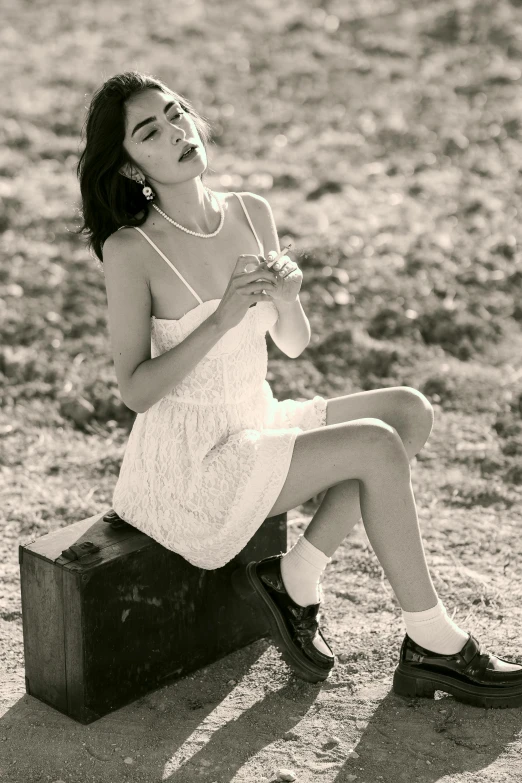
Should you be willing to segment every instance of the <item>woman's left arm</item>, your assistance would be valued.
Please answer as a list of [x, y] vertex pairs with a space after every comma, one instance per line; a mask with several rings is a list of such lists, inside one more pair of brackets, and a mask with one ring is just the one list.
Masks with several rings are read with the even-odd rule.
[[[285, 254], [270, 268], [277, 273], [277, 288], [269, 292], [278, 310], [278, 318], [274, 326], [268, 330], [275, 343], [281, 351], [291, 358], [297, 358], [310, 343], [311, 331], [309, 321], [302, 307], [299, 297], [299, 292], [303, 278], [302, 273], [296, 263]], [[263, 243], [263, 248], [270, 248], [266, 259], [269, 263], [272, 256], [277, 255], [281, 250], [274, 218], [270, 204], [266, 199], [260, 196], [256, 196], [256, 207], [262, 215]]]
[[293, 303], [278, 302], [274, 299], [279, 314], [276, 322], [269, 330], [270, 335], [280, 350], [291, 358], [296, 358], [303, 352], [310, 342], [311, 332], [309, 321], [303, 309], [298, 295], [296, 299]]

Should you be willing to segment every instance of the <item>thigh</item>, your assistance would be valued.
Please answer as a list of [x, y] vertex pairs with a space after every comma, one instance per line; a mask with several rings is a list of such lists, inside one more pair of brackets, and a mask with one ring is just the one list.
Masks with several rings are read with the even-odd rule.
[[412, 387], [401, 386], [363, 391], [328, 399], [326, 425], [336, 424], [366, 417], [377, 418], [387, 423], [396, 429], [398, 433], [413, 419], [429, 422], [431, 427], [433, 409], [431, 404], [424, 394]]
[[410, 471], [408, 456], [396, 430], [385, 422], [375, 418], [360, 418], [355, 421], [308, 430], [297, 435], [288, 475], [278, 498], [267, 516], [283, 513], [303, 503], [332, 486], [348, 479], [367, 480], [391, 463], [400, 470]]
[[327, 403], [326, 426], [351, 421], [365, 417], [377, 418], [393, 427], [398, 433], [410, 458], [417, 454], [425, 444], [432, 430], [434, 419], [433, 407], [427, 398], [419, 391], [411, 387], [399, 386], [389, 388], [363, 391], [328, 399]]

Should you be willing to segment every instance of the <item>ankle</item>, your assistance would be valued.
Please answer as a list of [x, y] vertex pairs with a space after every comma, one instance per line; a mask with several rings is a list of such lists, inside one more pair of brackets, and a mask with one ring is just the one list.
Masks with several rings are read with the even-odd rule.
[[332, 559], [311, 544], [302, 534], [295, 544], [281, 559], [281, 576], [286, 589], [291, 599], [301, 606], [306, 606], [320, 602], [322, 598], [321, 588], [319, 582], [327, 565]]
[[419, 612], [409, 612], [402, 610], [402, 616], [405, 623], [408, 636], [419, 645], [433, 652], [441, 654], [454, 654], [460, 651], [468, 639], [469, 634], [461, 629], [448, 615], [444, 605], [439, 598], [437, 604], [432, 608]]

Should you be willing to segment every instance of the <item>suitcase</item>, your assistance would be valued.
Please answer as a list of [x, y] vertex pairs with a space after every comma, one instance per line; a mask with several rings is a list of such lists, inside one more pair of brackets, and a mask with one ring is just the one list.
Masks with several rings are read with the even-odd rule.
[[19, 547], [26, 692], [81, 723], [88, 724], [170, 681], [180, 678], [270, 633], [264, 613], [237, 597], [230, 583], [231, 571], [243, 564], [287, 550], [287, 513], [267, 518], [243, 550], [231, 561], [217, 570], [200, 569], [122, 520], [112, 509], [56, 530]]

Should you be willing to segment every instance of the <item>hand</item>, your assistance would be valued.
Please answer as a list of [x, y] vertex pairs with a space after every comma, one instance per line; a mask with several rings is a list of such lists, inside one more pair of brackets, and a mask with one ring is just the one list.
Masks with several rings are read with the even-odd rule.
[[210, 318], [225, 331], [237, 325], [243, 318], [250, 307], [257, 302], [270, 301], [270, 292], [276, 288], [276, 274], [260, 262], [259, 256], [251, 254], [241, 254], [237, 259], [235, 267], [220, 303]]
[[[270, 269], [274, 272], [276, 285], [270, 292], [270, 298], [280, 302], [290, 303], [296, 300], [302, 284], [303, 278], [302, 272], [295, 261], [292, 261], [289, 256], [283, 255]], [[277, 251], [270, 251], [265, 262], [270, 263], [271, 259], [277, 255]]]

